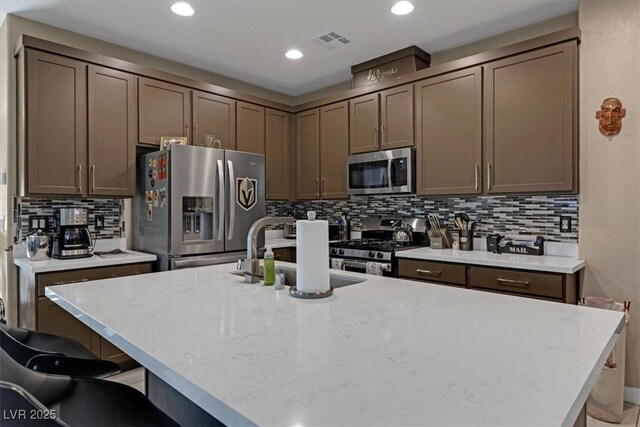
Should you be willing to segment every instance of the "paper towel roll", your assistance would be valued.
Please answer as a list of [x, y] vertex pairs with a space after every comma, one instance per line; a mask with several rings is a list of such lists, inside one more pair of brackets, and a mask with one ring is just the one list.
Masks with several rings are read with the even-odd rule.
[[328, 221], [316, 220], [301, 220], [296, 222], [296, 247], [297, 267], [296, 276], [297, 282], [296, 287], [298, 291], [305, 292], [321, 292], [330, 290], [329, 273], [329, 251], [328, 228]]

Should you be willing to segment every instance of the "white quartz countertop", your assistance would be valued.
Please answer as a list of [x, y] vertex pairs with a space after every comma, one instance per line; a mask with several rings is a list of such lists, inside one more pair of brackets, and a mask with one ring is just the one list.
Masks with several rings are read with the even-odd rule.
[[[623, 320], [623, 313], [369, 275], [366, 282], [336, 289], [332, 297], [319, 300], [301, 300], [290, 297], [286, 290], [241, 283], [242, 278], [228, 274], [235, 266], [228, 264], [50, 287], [45, 288], [47, 296], [226, 425], [296, 426], [378, 425], [491, 426], [572, 426], [614, 343]], [[356, 273], [338, 272], [342, 275], [363, 277]]]
[[129, 250], [126, 250], [128, 256], [113, 258], [105, 258], [95, 255], [89, 258], [67, 259], [59, 259], [51, 258], [47, 260], [39, 261], [32, 261], [27, 258], [14, 258], [14, 264], [20, 268], [26, 270], [30, 273], [40, 273], [67, 270], [81, 269], [119, 265], [146, 262], [152, 262], [156, 260], [156, 255]]
[[576, 258], [568, 257], [543, 255], [541, 256], [506, 254], [500, 254], [484, 251], [466, 251], [447, 249], [433, 249], [429, 247], [412, 249], [395, 252], [397, 258], [439, 261], [497, 267], [572, 274], [582, 269], [585, 265], [585, 261]]

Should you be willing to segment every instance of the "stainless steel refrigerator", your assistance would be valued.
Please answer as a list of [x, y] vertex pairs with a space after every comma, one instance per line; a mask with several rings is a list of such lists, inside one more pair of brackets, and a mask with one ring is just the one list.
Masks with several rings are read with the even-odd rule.
[[[265, 164], [263, 155], [235, 151], [183, 145], [172, 145], [169, 150], [154, 152], [140, 157], [138, 171], [138, 189], [133, 207], [135, 228], [133, 234], [134, 249], [158, 255], [157, 267], [162, 271], [183, 268], [232, 262], [246, 257], [247, 232], [255, 221], [265, 216]], [[259, 247], [264, 246], [264, 232], [260, 233], [258, 243]]]

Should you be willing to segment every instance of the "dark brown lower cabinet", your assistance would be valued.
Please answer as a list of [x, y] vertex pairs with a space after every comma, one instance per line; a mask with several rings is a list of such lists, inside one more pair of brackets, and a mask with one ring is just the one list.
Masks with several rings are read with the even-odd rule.
[[578, 274], [567, 274], [492, 267], [482, 267], [464, 264], [408, 259], [398, 259], [398, 277], [413, 280], [466, 287], [466, 288], [512, 295], [537, 299], [541, 299], [572, 304], [577, 304], [579, 289]]
[[99, 358], [101, 353], [94, 351], [91, 340], [95, 340], [95, 333], [81, 322], [47, 297], [40, 297], [38, 303], [38, 331], [66, 337], [77, 341], [90, 350]]
[[279, 261], [295, 263], [296, 261], [296, 256], [297, 252], [295, 247], [290, 247], [286, 248], [274, 248], [273, 251], [275, 260]]
[[98, 357], [104, 360], [109, 360], [119, 364], [123, 370], [136, 366], [136, 362], [125, 353], [45, 296], [45, 287], [88, 281], [150, 273], [152, 269], [152, 263], [137, 263], [124, 265], [86, 269], [72, 270], [27, 275], [21, 272], [19, 290], [19, 326], [39, 331], [67, 337], [78, 341]]

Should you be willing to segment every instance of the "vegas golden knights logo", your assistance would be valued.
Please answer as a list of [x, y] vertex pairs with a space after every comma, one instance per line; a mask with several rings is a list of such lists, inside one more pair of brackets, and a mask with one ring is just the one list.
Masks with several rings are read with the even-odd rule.
[[244, 210], [248, 211], [256, 205], [257, 201], [257, 180], [246, 177], [244, 178], [237, 178], [236, 189], [236, 201]]

